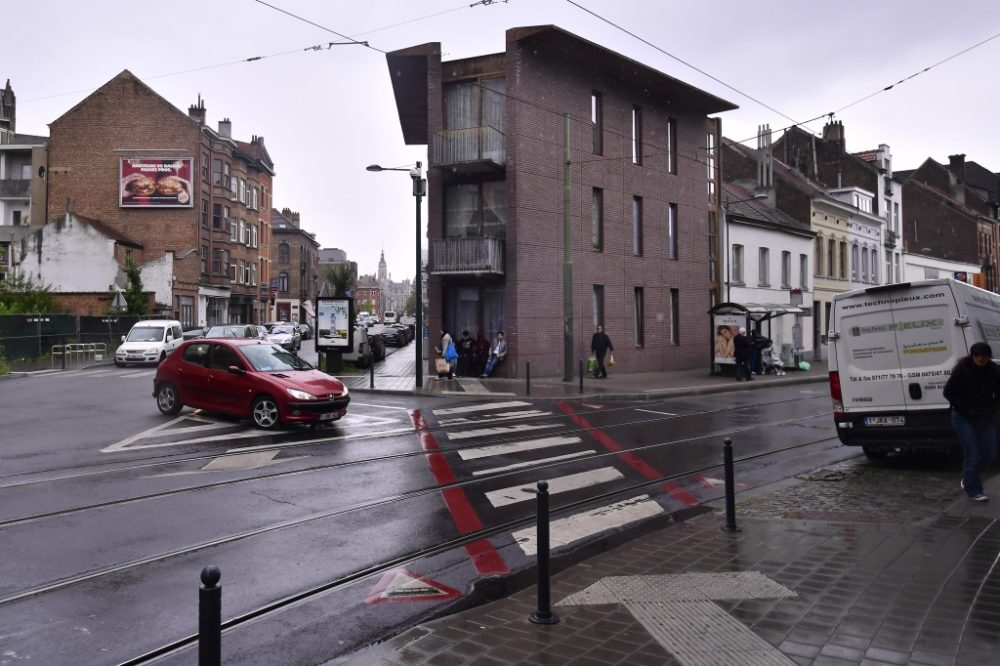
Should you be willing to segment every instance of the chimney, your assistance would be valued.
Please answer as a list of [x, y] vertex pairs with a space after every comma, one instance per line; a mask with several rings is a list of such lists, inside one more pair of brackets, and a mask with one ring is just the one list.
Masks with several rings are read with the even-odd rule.
[[773, 188], [773, 159], [771, 143], [771, 131], [768, 125], [758, 126], [757, 145], [757, 187], [766, 190]]
[[206, 110], [202, 99], [200, 93], [198, 95], [197, 104], [189, 106], [189, 117], [198, 121], [200, 125], [205, 125], [206, 115]]
[[218, 132], [221, 137], [226, 138], [232, 138], [232, 124], [230, 118], [226, 118], [218, 122]]
[[846, 143], [845, 138], [845, 133], [842, 121], [831, 121], [823, 127], [823, 139], [839, 145], [840, 152], [844, 152]]
[[965, 183], [964, 176], [965, 154], [958, 154], [949, 156], [949, 182], [952, 198], [963, 204], [965, 203]]

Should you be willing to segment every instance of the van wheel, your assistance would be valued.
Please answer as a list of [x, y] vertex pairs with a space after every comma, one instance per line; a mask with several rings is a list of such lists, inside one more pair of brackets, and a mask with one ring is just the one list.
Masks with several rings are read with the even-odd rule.
[[165, 360], [167, 355], [165, 351], [162, 351], [159, 358], [157, 361], [157, 365], [161, 363]]
[[863, 451], [866, 457], [871, 460], [883, 460], [887, 458], [888, 452], [884, 450], [877, 449], [867, 446], [863, 446]]

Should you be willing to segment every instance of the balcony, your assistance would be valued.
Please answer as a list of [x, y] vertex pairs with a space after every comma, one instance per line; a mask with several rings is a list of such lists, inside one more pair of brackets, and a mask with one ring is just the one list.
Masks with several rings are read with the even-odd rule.
[[887, 248], [895, 248], [897, 244], [897, 235], [895, 231], [886, 228], [884, 239], [884, 246]]
[[28, 199], [29, 195], [31, 181], [26, 179], [5, 179], [0, 181], [0, 197], [7, 198], [21, 198]]
[[441, 131], [434, 135], [429, 156], [431, 166], [446, 167], [459, 174], [473, 174], [496, 173], [504, 170], [506, 155], [504, 133], [490, 126]]
[[448, 238], [448, 239], [431, 239], [428, 272], [432, 274], [443, 275], [503, 275], [505, 262], [504, 251], [504, 240], [497, 238]]

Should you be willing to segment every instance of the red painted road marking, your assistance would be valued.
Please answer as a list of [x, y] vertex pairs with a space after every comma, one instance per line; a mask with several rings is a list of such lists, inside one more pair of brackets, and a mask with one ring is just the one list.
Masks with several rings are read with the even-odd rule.
[[369, 604], [382, 603], [394, 603], [404, 601], [443, 601], [453, 599], [462, 595], [459, 591], [441, 583], [403, 568], [398, 568], [386, 572], [364, 601]]
[[[421, 445], [425, 452], [431, 471], [439, 485], [455, 484], [457, 480], [444, 455], [440, 452], [436, 439], [429, 429], [419, 410], [410, 410], [409, 414], [420, 439]], [[462, 488], [447, 488], [440, 492], [460, 534], [469, 534], [483, 529], [484, 527]], [[465, 549], [470, 557], [477, 572], [481, 575], [508, 574], [509, 569], [501, 556], [488, 539], [481, 539], [466, 545]]]
[[[587, 430], [590, 435], [609, 451], [618, 453], [619, 457], [646, 478], [650, 480], [656, 480], [665, 476], [643, 460], [637, 455], [627, 451], [611, 437], [600, 429], [595, 427], [584, 417], [576, 413], [569, 404], [559, 401], [558, 406], [579, 427]], [[692, 506], [699, 504], [698, 498], [685, 490], [679, 484], [672, 482], [661, 483], [660, 488], [671, 495], [671, 497], [685, 505]]]

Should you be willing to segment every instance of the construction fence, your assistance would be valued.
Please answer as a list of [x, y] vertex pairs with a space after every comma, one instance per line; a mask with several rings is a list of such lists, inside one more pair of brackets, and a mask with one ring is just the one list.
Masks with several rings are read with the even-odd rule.
[[96, 315], [92, 316], [61, 314], [13, 314], [0, 316], [0, 355], [9, 362], [46, 360], [62, 354], [77, 355], [79, 349], [99, 353], [113, 353], [121, 342], [121, 337], [127, 334], [136, 322], [151, 317], [132, 315]]

